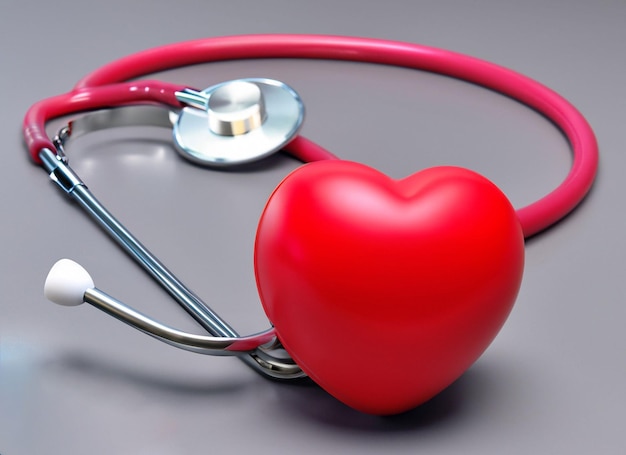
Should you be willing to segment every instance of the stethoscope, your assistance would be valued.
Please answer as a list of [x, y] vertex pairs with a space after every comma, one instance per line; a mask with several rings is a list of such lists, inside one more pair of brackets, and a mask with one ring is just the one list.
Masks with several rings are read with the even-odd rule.
[[[32, 159], [49, 173], [50, 178], [118, 242], [211, 336], [189, 334], [161, 324], [96, 288], [90, 275], [79, 264], [64, 258], [53, 266], [44, 285], [46, 298], [69, 307], [85, 302], [147, 334], [182, 349], [210, 355], [236, 355], [262, 375], [283, 381], [308, 376], [343, 403], [370, 414], [400, 413], [427, 401], [458, 378], [486, 349], [506, 319], [520, 287], [524, 256], [524, 240], [556, 223], [576, 207], [591, 188], [599, 161], [595, 137], [585, 118], [561, 96], [529, 78], [499, 66], [461, 54], [413, 44], [371, 39], [307, 35], [255, 35], [203, 39], [164, 46], [140, 52], [105, 65], [82, 79], [71, 92], [35, 103], [24, 117], [24, 136]], [[197, 63], [254, 58], [297, 58], [343, 60], [399, 66], [438, 73], [484, 86], [526, 104], [554, 122], [567, 136], [574, 154], [569, 174], [555, 190], [534, 203], [516, 211], [493, 184], [472, 171], [451, 167], [433, 168], [397, 182], [363, 165], [343, 161], [298, 134], [304, 118], [303, 102], [294, 89], [279, 81], [257, 78], [228, 81], [201, 91], [171, 83], [135, 79], [154, 72]], [[255, 270], [260, 296], [273, 328], [243, 338], [179, 280], [98, 201], [68, 163], [65, 150], [70, 140], [92, 131], [126, 125], [151, 125], [172, 128], [176, 150], [194, 163], [216, 168], [243, 165], [282, 150], [307, 163], [288, 176], [273, 193], [260, 220], [255, 247]], [[81, 112], [90, 112], [72, 121], [51, 141], [44, 127], [50, 119]], [[390, 315], [380, 309], [391, 304]]]

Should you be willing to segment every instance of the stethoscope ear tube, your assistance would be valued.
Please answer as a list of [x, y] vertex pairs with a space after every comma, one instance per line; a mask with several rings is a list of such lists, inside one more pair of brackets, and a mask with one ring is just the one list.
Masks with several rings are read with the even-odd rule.
[[275, 338], [274, 330], [270, 329], [259, 334], [245, 337], [213, 337], [191, 334], [169, 327], [150, 318], [95, 287], [93, 280], [87, 271], [74, 261], [67, 259], [62, 259], [53, 265], [46, 279], [44, 287], [44, 295], [53, 302], [65, 306], [75, 306], [86, 303], [145, 333], [173, 346], [196, 353], [212, 355], [235, 355], [252, 352], [262, 345], [272, 342]]
[[277, 379], [293, 379], [306, 376], [298, 366], [282, 358], [272, 358], [271, 349], [262, 350], [261, 346], [275, 337], [272, 328], [254, 337], [241, 337], [197, 296], [190, 290], [123, 226], [91, 193], [65, 161], [45, 148], [41, 153], [42, 161], [55, 182], [85, 210], [107, 233], [111, 235], [124, 250], [143, 266], [161, 285], [203, 328], [216, 337], [223, 337], [228, 340], [216, 344], [214, 338], [206, 338], [177, 331], [150, 319], [102, 292], [95, 289], [86, 289], [84, 299], [95, 307], [140, 330], [154, 337], [177, 347], [207, 354], [231, 355], [249, 351], [242, 359], [257, 371], [266, 376]]
[[[121, 126], [146, 126], [171, 127], [178, 114], [162, 107], [138, 105], [95, 111], [77, 118], [61, 129], [53, 141], [56, 153], [46, 148], [40, 150], [39, 159], [53, 181], [70, 196], [145, 269], [169, 292], [171, 296], [197, 320], [201, 326], [214, 335], [239, 340], [228, 349], [216, 354], [217, 348], [207, 349], [202, 344], [194, 345], [191, 341], [196, 340], [196, 336], [190, 334], [190, 343], [182, 344], [169, 340], [159, 328], [162, 324], [156, 322], [140, 327], [136, 326], [138, 320], [149, 321], [145, 315], [138, 319], [132, 315], [134, 310], [123, 312], [123, 303], [103, 306], [108, 300], [97, 299], [91, 304], [126, 323], [170, 344], [190, 350], [218, 355], [238, 355], [255, 370], [268, 377], [283, 380], [300, 378], [306, 376], [300, 369], [283, 351], [277, 339], [271, 346], [266, 346], [268, 333], [273, 335], [272, 329], [253, 337], [242, 338], [198, 297], [181, 282], [110, 213], [93, 195], [77, 174], [70, 167], [65, 151], [70, 141], [90, 132]], [[316, 144], [300, 137], [286, 147], [295, 157], [305, 161], [314, 161], [336, 157]]]

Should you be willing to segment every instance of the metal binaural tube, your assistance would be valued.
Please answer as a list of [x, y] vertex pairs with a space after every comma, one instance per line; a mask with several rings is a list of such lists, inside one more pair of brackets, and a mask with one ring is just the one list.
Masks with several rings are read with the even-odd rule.
[[96, 288], [89, 288], [84, 292], [83, 300], [87, 303], [125, 323], [159, 340], [178, 348], [202, 354], [224, 356], [241, 354], [256, 349], [258, 343], [268, 343], [274, 338], [273, 331], [268, 331], [261, 334], [248, 337], [211, 337], [187, 333], [173, 328], [156, 321], [128, 306], [100, 290]]
[[145, 247], [116, 219], [102, 205], [85, 186], [76, 186], [70, 194], [118, 243], [128, 253], [154, 278], [159, 282], [176, 301], [210, 333], [215, 336], [236, 337], [237, 333], [230, 327], [214, 312], [181, 282]]
[[[171, 272], [99, 202], [65, 161], [56, 157], [52, 151], [44, 148], [40, 155], [46, 169], [54, 181], [69, 195], [134, 259], [207, 331], [216, 337], [239, 338], [238, 334], [197, 296], [190, 290]], [[272, 357], [271, 351], [258, 347], [248, 355], [241, 356], [242, 360], [254, 369], [265, 376], [277, 379], [294, 379], [306, 376], [295, 363]]]

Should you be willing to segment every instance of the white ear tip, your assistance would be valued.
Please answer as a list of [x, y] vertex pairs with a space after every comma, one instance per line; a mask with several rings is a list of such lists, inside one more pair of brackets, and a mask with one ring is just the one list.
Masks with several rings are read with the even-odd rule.
[[53, 265], [46, 279], [44, 287], [44, 294], [46, 298], [55, 303], [66, 306], [76, 306], [82, 304], [85, 291], [94, 287], [94, 283], [88, 272], [79, 264], [69, 259], [61, 259]]

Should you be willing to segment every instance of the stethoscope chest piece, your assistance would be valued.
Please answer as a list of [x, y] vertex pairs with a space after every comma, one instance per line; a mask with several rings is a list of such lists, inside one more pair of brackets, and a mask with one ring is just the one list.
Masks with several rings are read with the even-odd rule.
[[298, 94], [290, 87], [282, 82], [270, 79], [258, 78], [248, 78], [221, 83], [199, 92], [188, 89], [176, 93], [178, 99], [188, 105], [179, 114], [173, 129], [174, 141], [180, 154], [191, 161], [208, 166], [221, 167], [249, 163], [263, 158], [281, 149], [294, 138], [301, 126], [304, 118], [304, 106]]

